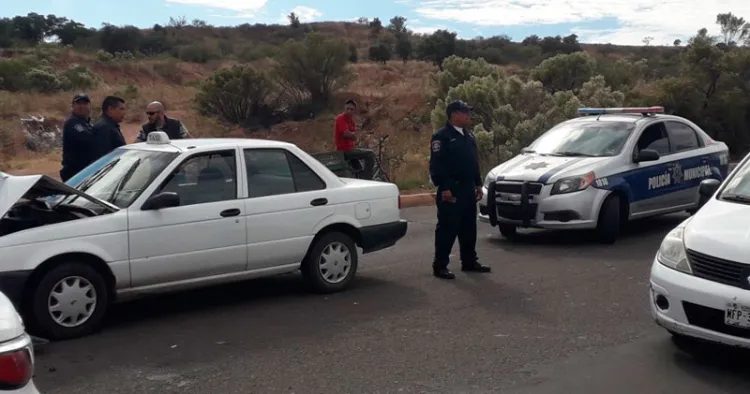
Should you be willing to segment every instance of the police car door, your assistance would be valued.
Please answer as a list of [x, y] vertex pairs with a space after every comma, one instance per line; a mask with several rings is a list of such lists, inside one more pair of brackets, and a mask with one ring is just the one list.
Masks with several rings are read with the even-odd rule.
[[704, 179], [712, 175], [709, 154], [704, 152], [703, 142], [694, 129], [685, 123], [678, 120], [670, 120], [665, 122], [666, 129], [674, 159], [677, 163], [673, 166], [674, 172], [672, 179], [672, 193], [670, 197], [670, 201], [675, 209], [690, 206], [697, 203], [699, 198], [698, 190], [700, 182]]
[[[630, 212], [634, 217], [643, 216], [660, 211], [673, 205], [672, 198], [672, 167], [678, 163], [671, 154], [670, 144], [663, 120], [651, 123], [644, 128], [638, 137], [632, 153], [632, 167], [624, 177], [631, 191]], [[660, 155], [659, 159], [655, 161], [637, 161], [638, 153], [645, 149], [654, 150]]]

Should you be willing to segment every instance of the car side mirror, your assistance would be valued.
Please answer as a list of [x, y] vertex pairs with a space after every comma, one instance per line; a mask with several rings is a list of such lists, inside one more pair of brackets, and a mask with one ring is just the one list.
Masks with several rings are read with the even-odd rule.
[[172, 207], [176, 207], [180, 205], [180, 198], [178, 194], [174, 192], [163, 192], [153, 196], [146, 201], [140, 210], [158, 210], [164, 208]]
[[653, 161], [657, 161], [661, 158], [658, 152], [654, 150], [650, 149], [642, 149], [638, 154], [635, 159], [636, 163]]
[[705, 179], [700, 183], [699, 188], [699, 192], [701, 196], [708, 198], [712, 197], [718, 189], [720, 187], [721, 183], [719, 180], [711, 178], [712, 179]]

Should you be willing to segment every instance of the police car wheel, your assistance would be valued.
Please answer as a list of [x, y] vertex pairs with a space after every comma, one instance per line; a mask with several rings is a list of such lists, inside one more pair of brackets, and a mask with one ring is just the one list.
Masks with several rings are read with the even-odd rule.
[[597, 224], [596, 235], [599, 241], [603, 243], [614, 243], [619, 235], [621, 227], [620, 206], [619, 196], [611, 195], [603, 203], [600, 211]]
[[513, 225], [503, 224], [498, 224], [498, 227], [500, 232], [504, 237], [509, 239], [513, 239], [517, 238], [518, 234], [517, 231], [517, 227]]
[[318, 238], [312, 246], [301, 267], [303, 277], [309, 288], [314, 292], [324, 294], [338, 292], [344, 290], [355, 277], [358, 265], [358, 252], [355, 244], [351, 237], [341, 232], [330, 232]]
[[77, 338], [87, 336], [98, 329], [107, 309], [109, 302], [109, 294], [105, 280], [97, 270], [87, 264], [75, 262], [66, 262], [56, 266], [40, 278], [33, 287], [29, 306], [30, 310], [30, 327], [43, 337], [52, 340], [60, 340]]

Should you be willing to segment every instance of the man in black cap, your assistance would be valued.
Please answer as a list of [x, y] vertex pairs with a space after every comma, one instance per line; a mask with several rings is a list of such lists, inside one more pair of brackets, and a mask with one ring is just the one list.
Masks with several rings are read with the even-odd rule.
[[433, 183], [437, 188], [436, 200], [438, 221], [435, 233], [435, 254], [433, 264], [433, 273], [436, 277], [444, 279], [454, 279], [455, 275], [448, 269], [449, 257], [457, 236], [459, 241], [462, 271], [479, 272], [490, 272], [490, 267], [479, 264], [476, 251], [477, 229], [476, 219], [477, 213], [477, 202], [482, 196], [482, 186], [476, 142], [472, 133], [465, 128], [471, 124], [471, 112], [474, 108], [461, 101], [454, 101], [446, 107], [448, 120], [445, 126], [434, 133], [431, 139], [430, 175]]
[[73, 96], [71, 114], [64, 122], [62, 134], [62, 168], [59, 175], [64, 183], [77, 173], [96, 160], [92, 154], [93, 142], [93, 128], [90, 122], [90, 116], [91, 110], [89, 97], [85, 94], [81, 93]]
[[94, 154], [96, 159], [98, 159], [115, 149], [126, 144], [125, 140], [120, 128], [120, 124], [124, 119], [127, 110], [125, 100], [119, 97], [113, 96], [108, 96], [103, 100], [102, 107], [102, 112], [101, 116], [94, 126], [95, 143]]

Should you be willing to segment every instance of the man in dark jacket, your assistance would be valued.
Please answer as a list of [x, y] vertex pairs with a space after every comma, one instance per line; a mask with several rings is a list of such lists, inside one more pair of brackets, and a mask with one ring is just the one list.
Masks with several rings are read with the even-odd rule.
[[162, 103], [156, 101], [149, 104], [147, 107], [146, 113], [148, 117], [148, 123], [142, 125], [141, 129], [136, 139], [139, 142], [143, 142], [147, 140], [148, 134], [154, 131], [165, 131], [171, 140], [177, 139], [190, 138], [190, 135], [187, 129], [180, 120], [169, 118], [165, 115], [165, 109]]
[[65, 182], [93, 162], [95, 159], [92, 153], [94, 135], [93, 128], [90, 122], [90, 116], [91, 110], [89, 97], [85, 94], [81, 93], [73, 96], [71, 114], [64, 122], [62, 134], [62, 167], [60, 171], [61, 180]]
[[490, 267], [478, 263], [476, 250], [477, 232], [477, 201], [482, 198], [482, 183], [478, 159], [477, 145], [474, 136], [467, 128], [470, 124], [472, 107], [461, 101], [455, 101], [447, 105], [446, 112], [449, 119], [445, 126], [434, 133], [431, 139], [431, 154], [429, 168], [432, 182], [437, 188], [436, 200], [438, 221], [435, 234], [435, 254], [433, 264], [433, 276], [444, 279], [454, 279], [455, 275], [448, 269], [450, 253], [457, 236], [459, 241], [462, 271], [479, 272], [490, 272]]
[[102, 103], [102, 114], [98, 121], [94, 124], [95, 144], [94, 152], [96, 160], [109, 153], [113, 150], [126, 144], [120, 128], [120, 124], [124, 119], [127, 109], [124, 99], [114, 96], [107, 96]]

